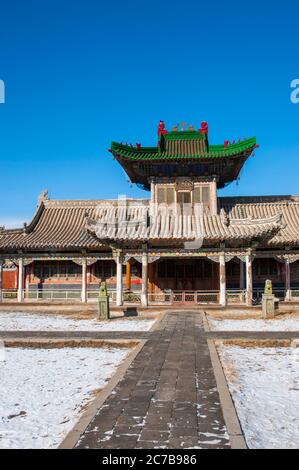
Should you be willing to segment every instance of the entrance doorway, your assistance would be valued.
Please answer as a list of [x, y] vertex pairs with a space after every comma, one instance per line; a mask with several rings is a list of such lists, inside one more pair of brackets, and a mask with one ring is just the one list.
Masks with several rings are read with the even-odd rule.
[[159, 290], [188, 291], [218, 290], [219, 278], [218, 268], [217, 264], [205, 259], [185, 258], [187, 259], [169, 259], [159, 261], [155, 267], [154, 278], [154, 283]]
[[175, 290], [180, 291], [184, 290], [191, 291], [195, 289], [195, 273], [194, 264], [191, 259], [190, 261], [186, 261], [176, 262], [175, 265]]

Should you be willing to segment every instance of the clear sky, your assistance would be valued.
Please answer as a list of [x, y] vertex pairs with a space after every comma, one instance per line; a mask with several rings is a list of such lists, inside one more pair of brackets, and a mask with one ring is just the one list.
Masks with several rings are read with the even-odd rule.
[[238, 186], [234, 183], [219, 193], [229, 195], [299, 194], [299, 105], [290, 103], [291, 81], [299, 77], [298, 38], [299, 0], [239, 2], [235, 1], [119, 0], [110, 1], [88, 0], [9, 0], [0, 0], [0, 77], [6, 85], [6, 103], [0, 105], [0, 224], [13, 225], [30, 219], [35, 209], [37, 196], [47, 187], [52, 198], [112, 198], [120, 194], [147, 198], [147, 193], [134, 186], [130, 187], [122, 170], [107, 151], [112, 140], [156, 145], [156, 124], [162, 118], [168, 127], [182, 121], [197, 127], [203, 119], [209, 122], [209, 142], [216, 143], [256, 135], [260, 148], [246, 164]]

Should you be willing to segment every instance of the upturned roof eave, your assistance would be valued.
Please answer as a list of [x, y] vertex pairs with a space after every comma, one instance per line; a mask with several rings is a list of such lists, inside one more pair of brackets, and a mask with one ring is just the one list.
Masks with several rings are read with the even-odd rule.
[[158, 162], [163, 160], [164, 164], [166, 160], [173, 161], [183, 159], [193, 160], [195, 161], [202, 160], [204, 161], [218, 159], [237, 158], [245, 153], [249, 155], [253, 152], [256, 147], [256, 138], [254, 137], [245, 141], [230, 145], [226, 148], [220, 145], [209, 145], [209, 151], [198, 154], [190, 155], [169, 155], [167, 151], [160, 151], [158, 147], [141, 147], [139, 148], [115, 142], [111, 142], [111, 152], [115, 158], [120, 158], [129, 161], [153, 161]]

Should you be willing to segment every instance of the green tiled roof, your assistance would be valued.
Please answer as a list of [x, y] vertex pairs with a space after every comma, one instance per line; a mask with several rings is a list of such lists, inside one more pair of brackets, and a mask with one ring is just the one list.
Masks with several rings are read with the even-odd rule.
[[176, 141], [180, 144], [185, 141], [187, 146], [191, 142], [197, 142], [203, 140], [204, 138], [199, 132], [193, 131], [175, 132], [168, 132], [165, 137], [166, 146], [166, 150], [161, 152], [158, 147], [142, 147], [138, 148], [123, 144], [114, 142], [112, 142], [111, 147], [112, 153], [127, 159], [135, 161], [146, 160], [168, 160], [181, 158], [196, 159], [205, 159], [231, 157], [239, 155], [247, 151], [252, 151], [256, 145], [256, 139], [255, 137], [233, 144], [229, 144], [227, 148], [222, 145], [209, 145], [209, 150], [194, 154], [190, 153], [190, 147], [188, 153], [180, 153], [176, 152], [172, 153], [167, 150], [167, 143], [171, 144]]
[[173, 140], [205, 140], [205, 136], [200, 134], [200, 132], [193, 130], [191, 131], [170, 131], [165, 135], [165, 139], [166, 141]]

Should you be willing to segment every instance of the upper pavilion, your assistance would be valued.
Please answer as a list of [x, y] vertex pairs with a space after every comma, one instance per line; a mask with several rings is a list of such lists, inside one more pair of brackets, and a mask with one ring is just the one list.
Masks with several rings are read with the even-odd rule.
[[225, 141], [223, 145], [210, 145], [208, 135], [208, 123], [202, 122], [199, 130], [195, 130], [193, 126], [188, 126], [187, 130], [178, 130], [178, 126], [173, 126], [171, 131], [166, 131], [164, 122], [160, 121], [157, 132], [157, 145], [153, 147], [142, 147], [138, 142], [135, 146], [121, 143], [112, 142], [110, 151], [126, 172], [132, 183], [136, 183], [146, 189], [150, 189], [150, 183], [152, 178], [198, 177], [215, 179], [218, 188], [222, 188], [238, 178], [241, 168], [257, 146], [255, 137], [236, 142]]

